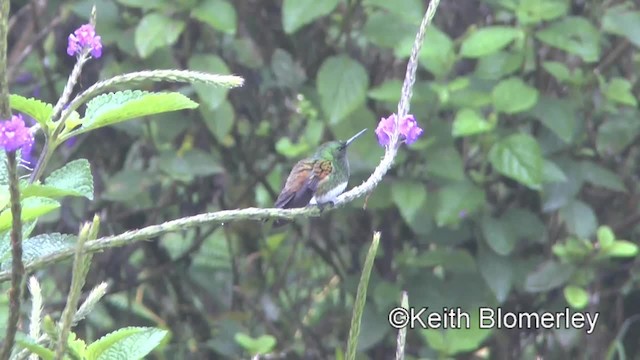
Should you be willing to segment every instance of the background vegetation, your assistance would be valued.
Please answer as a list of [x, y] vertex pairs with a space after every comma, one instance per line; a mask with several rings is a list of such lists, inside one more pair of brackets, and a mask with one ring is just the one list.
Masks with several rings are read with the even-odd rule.
[[[305, 219], [276, 232], [255, 221], [233, 222], [178, 232], [95, 254], [85, 289], [107, 280], [108, 294], [76, 330], [87, 341], [124, 326], [154, 326], [170, 330], [171, 338], [153, 354], [158, 358], [237, 358], [266, 353], [285, 358], [340, 358], [345, 349], [357, 285], [373, 231], [381, 230], [380, 245], [371, 278], [359, 341], [360, 357], [386, 360], [395, 356], [396, 331], [387, 324], [387, 312], [399, 303], [401, 291], [406, 289], [411, 306], [460, 307], [472, 313], [478, 306], [500, 306], [509, 311], [553, 312], [564, 308], [601, 313], [594, 334], [574, 329], [414, 330], [407, 333], [407, 358], [638, 358], [640, 333], [637, 247], [640, 197], [636, 174], [640, 152], [636, 70], [640, 64], [640, 6], [631, 1], [572, 0], [443, 0], [423, 47], [411, 111], [426, 133], [417, 143], [401, 149], [395, 167], [371, 196], [317, 218]], [[145, 85], [147, 90], [178, 90], [200, 103], [200, 108], [127, 122], [73, 138], [55, 156], [49, 170], [80, 157], [89, 159], [96, 184], [95, 200], [69, 199], [56, 213], [38, 221], [36, 232], [77, 233], [80, 224], [100, 214], [104, 236], [212, 210], [271, 206], [292, 164], [327, 139], [344, 139], [396, 111], [408, 55], [428, 1], [414, 0], [99, 0], [97, 29], [105, 46], [103, 57], [88, 63], [81, 80], [80, 91], [100, 79], [136, 70], [179, 68], [243, 76], [246, 85], [231, 91], [198, 86]], [[66, 36], [87, 20], [94, 1], [49, 1], [12, 1], [9, 56], [10, 92], [55, 103], [74, 62], [66, 53]], [[61, 314], [70, 280], [70, 261], [37, 270], [46, 301], [45, 313]], [[367, 178], [384, 153], [371, 132], [350, 148], [352, 186]], [[1, 298], [0, 324], [5, 323], [7, 300]], [[41, 254], [26, 254], [27, 261]]]

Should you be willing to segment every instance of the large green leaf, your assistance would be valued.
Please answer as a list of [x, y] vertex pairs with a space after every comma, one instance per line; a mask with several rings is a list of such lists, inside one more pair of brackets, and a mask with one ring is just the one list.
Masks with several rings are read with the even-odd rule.
[[496, 111], [512, 114], [523, 112], [533, 107], [536, 103], [538, 99], [538, 91], [537, 89], [526, 84], [522, 79], [516, 77], [512, 77], [501, 81], [496, 85], [492, 92], [493, 105]]
[[596, 148], [601, 155], [613, 155], [624, 151], [634, 140], [640, 132], [640, 123], [635, 112], [619, 112], [612, 115], [602, 124], [598, 128], [596, 138]]
[[136, 48], [140, 57], [146, 58], [159, 48], [170, 46], [175, 43], [185, 27], [184, 21], [174, 19], [158, 12], [149, 12], [141, 19], [136, 28], [134, 38]]
[[88, 360], [104, 360], [117, 358], [120, 359], [141, 359], [158, 346], [168, 333], [168, 331], [156, 328], [146, 327], [125, 327], [108, 334], [88, 346], [86, 355]]
[[228, 101], [224, 101], [217, 109], [213, 110], [210, 109], [206, 106], [199, 107], [200, 113], [205, 124], [214, 137], [223, 144], [227, 144], [227, 137], [232, 130], [235, 118], [234, 108]]
[[512, 288], [514, 275], [514, 262], [511, 258], [504, 256], [499, 256], [485, 247], [480, 247], [480, 250], [477, 255], [477, 266], [480, 273], [485, 280], [487, 284], [494, 294], [499, 303], [503, 303], [507, 298]]
[[[189, 69], [211, 73], [225, 74], [230, 72], [229, 69], [223, 59], [216, 55], [202, 54], [195, 54], [190, 57], [189, 62]], [[193, 87], [198, 95], [201, 103], [206, 105], [211, 110], [217, 109], [225, 101], [229, 89], [222, 87], [213, 87], [210, 85], [195, 83]]]
[[39, 358], [45, 360], [53, 360], [55, 357], [55, 352], [49, 349], [44, 346], [37, 343], [32, 339], [28, 337], [24, 336], [20, 336], [16, 338], [16, 342], [19, 346], [24, 348], [34, 354]]
[[569, 233], [574, 234], [583, 239], [587, 239], [596, 232], [598, 224], [597, 218], [592, 208], [587, 204], [578, 200], [574, 200], [562, 208], [559, 213], [560, 217], [565, 223]]
[[78, 129], [68, 134], [65, 139], [75, 135], [106, 126], [111, 125], [128, 120], [150, 115], [179, 110], [197, 108], [198, 104], [187, 97], [177, 92], [159, 93], [153, 93], [136, 90], [135, 91], [127, 90], [118, 92], [105, 94], [96, 97], [87, 104], [87, 108], [82, 126]]
[[534, 116], [537, 119], [561, 139], [566, 143], [570, 143], [574, 135], [577, 124], [576, 110], [574, 105], [568, 100], [562, 100], [549, 97], [543, 96], [531, 110], [531, 112]]
[[462, 181], [465, 179], [464, 164], [459, 152], [454, 146], [444, 146], [434, 150], [429, 156], [429, 161], [426, 166], [428, 174], [445, 179], [455, 181]]
[[566, 283], [571, 277], [575, 269], [573, 266], [566, 264], [561, 264], [552, 260], [549, 260], [542, 264], [536, 269], [530, 273], [528, 275], [524, 284], [525, 291], [534, 292], [544, 292], [558, 287]]
[[505, 256], [510, 254], [513, 250], [518, 239], [515, 234], [510, 224], [502, 219], [498, 219], [487, 215], [483, 217], [481, 225], [483, 235], [486, 242], [497, 254]]
[[191, 16], [194, 18], [207, 24], [216, 30], [232, 35], [236, 34], [237, 22], [237, 17], [236, 10], [230, 2], [226, 0], [204, 0], [196, 7], [191, 12]]
[[589, 297], [588, 293], [581, 287], [573, 285], [569, 285], [564, 288], [563, 292], [568, 304], [575, 309], [582, 309], [588, 305]]
[[638, 103], [637, 100], [632, 91], [632, 84], [628, 80], [618, 77], [613, 77], [604, 87], [603, 92], [605, 96], [608, 100], [612, 102], [630, 106], [637, 107]]
[[410, 224], [413, 220], [418, 210], [420, 209], [427, 198], [427, 193], [425, 185], [418, 182], [403, 181], [393, 182], [391, 191], [393, 200], [407, 224]]
[[537, 32], [536, 37], [541, 41], [546, 44], [563, 50], [571, 54], [580, 56], [585, 62], [592, 63], [600, 60], [600, 34], [596, 28], [584, 17], [576, 17], [570, 16], [562, 19]]
[[252, 355], [259, 355], [266, 354], [272, 351], [277, 342], [275, 337], [268, 335], [262, 335], [256, 338], [250, 336], [243, 333], [236, 333], [234, 338], [237, 343], [241, 345], [244, 349]]
[[448, 225], [453, 226], [457, 225], [464, 218], [481, 208], [485, 202], [485, 192], [480, 188], [468, 182], [449, 184], [441, 189], [437, 195], [437, 208], [435, 216], [437, 225], [442, 226]]
[[68, 163], [60, 169], [54, 171], [45, 181], [43, 185], [37, 184], [30, 184], [25, 187], [22, 192], [23, 197], [40, 196], [45, 197], [56, 198], [64, 196], [83, 196], [93, 201], [94, 194], [93, 179], [89, 162], [85, 159], [78, 159]]
[[[42, 234], [23, 240], [23, 253], [22, 258], [24, 262], [27, 262], [44, 257], [50, 254], [73, 247], [76, 237], [75, 235], [71, 235], [56, 233], [49, 233], [47, 234]], [[0, 254], [1, 268], [4, 270], [9, 268], [11, 263], [10, 251], [8, 254]]]
[[[11, 254], [10, 229], [8, 229], [1, 233], [0, 234], [0, 263], [10, 258]], [[23, 224], [22, 233], [22, 239], [27, 239], [30, 235], [35, 227], [37, 221], [28, 222]]]
[[518, 37], [523, 35], [522, 30], [516, 28], [503, 26], [490, 26], [479, 29], [463, 41], [460, 52], [462, 56], [472, 58], [479, 58], [497, 52], [505, 47]]
[[543, 169], [543, 160], [541, 151], [539, 146], [535, 139], [529, 135], [524, 133], [511, 135], [494, 144], [489, 153], [489, 159], [492, 165], [498, 172], [519, 182], [535, 190], [540, 190], [542, 181]]
[[604, 31], [623, 36], [630, 42], [639, 47], [640, 47], [640, 11], [631, 11], [633, 7], [631, 3], [622, 3], [624, 4], [609, 7], [608, 6], [602, 18], [602, 28]]
[[463, 108], [458, 111], [454, 120], [452, 128], [452, 136], [459, 137], [469, 136], [490, 131], [495, 127], [495, 123], [490, 123], [485, 119], [484, 119], [480, 113], [473, 109]]
[[627, 190], [619, 175], [591, 161], [582, 161], [580, 164], [583, 179], [588, 182], [594, 185], [599, 186], [615, 191], [626, 192]]
[[516, 12], [519, 22], [523, 24], [534, 24], [555, 19], [566, 14], [569, 8], [569, 0], [520, 0]]
[[[23, 222], [34, 220], [41, 216], [50, 212], [60, 207], [60, 203], [52, 199], [40, 197], [30, 197], [22, 200], [22, 211], [21, 215]], [[0, 212], [0, 231], [8, 230], [11, 226], [12, 216], [10, 209], [8, 208]]]
[[424, 11], [424, 6], [421, 0], [396, 0], [392, 2], [385, 0], [364, 0], [362, 5], [384, 9], [387, 12], [402, 17], [405, 22], [415, 26], [419, 25]]
[[342, 120], [362, 104], [366, 98], [366, 94], [369, 83], [367, 72], [361, 64], [346, 56], [342, 55], [331, 57], [325, 60], [318, 71], [317, 80], [317, 89], [321, 99], [322, 110], [328, 116], [331, 123], [336, 123]]
[[10, 105], [13, 110], [28, 115], [38, 122], [44, 129], [53, 112], [53, 107], [52, 105], [33, 98], [27, 98], [14, 94], [10, 94]]
[[300, 28], [318, 18], [326, 15], [333, 11], [338, 4], [340, 0], [324, 0], [320, 1], [316, 0], [284, 0], [282, 7], [282, 22], [285, 33], [290, 34], [295, 32]]

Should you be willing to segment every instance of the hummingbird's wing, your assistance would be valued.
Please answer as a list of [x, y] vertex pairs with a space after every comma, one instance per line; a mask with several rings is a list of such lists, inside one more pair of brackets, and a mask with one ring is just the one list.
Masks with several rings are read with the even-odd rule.
[[277, 198], [274, 206], [278, 208], [289, 208], [304, 207], [308, 205], [317, 189], [319, 183], [326, 178], [331, 171], [331, 161], [311, 161], [300, 160], [294, 167], [289, 175], [282, 191]]

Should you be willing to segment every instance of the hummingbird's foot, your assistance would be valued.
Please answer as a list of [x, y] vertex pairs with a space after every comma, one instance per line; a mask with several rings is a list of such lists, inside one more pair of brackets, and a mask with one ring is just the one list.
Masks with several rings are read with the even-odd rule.
[[317, 205], [320, 210], [321, 213], [324, 212], [325, 208], [329, 206], [330, 207], [332, 207], [336, 204], [332, 201], [327, 201], [329, 202], [322, 203]]

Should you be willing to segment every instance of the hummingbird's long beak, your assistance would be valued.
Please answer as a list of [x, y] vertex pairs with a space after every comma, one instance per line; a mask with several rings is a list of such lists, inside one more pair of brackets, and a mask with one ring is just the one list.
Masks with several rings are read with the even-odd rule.
[[345, 147], [350, 145], [353, 141], [365, 132], [366, 132], [367, 129], [365, 128], [353, 136], [345, 142]]

